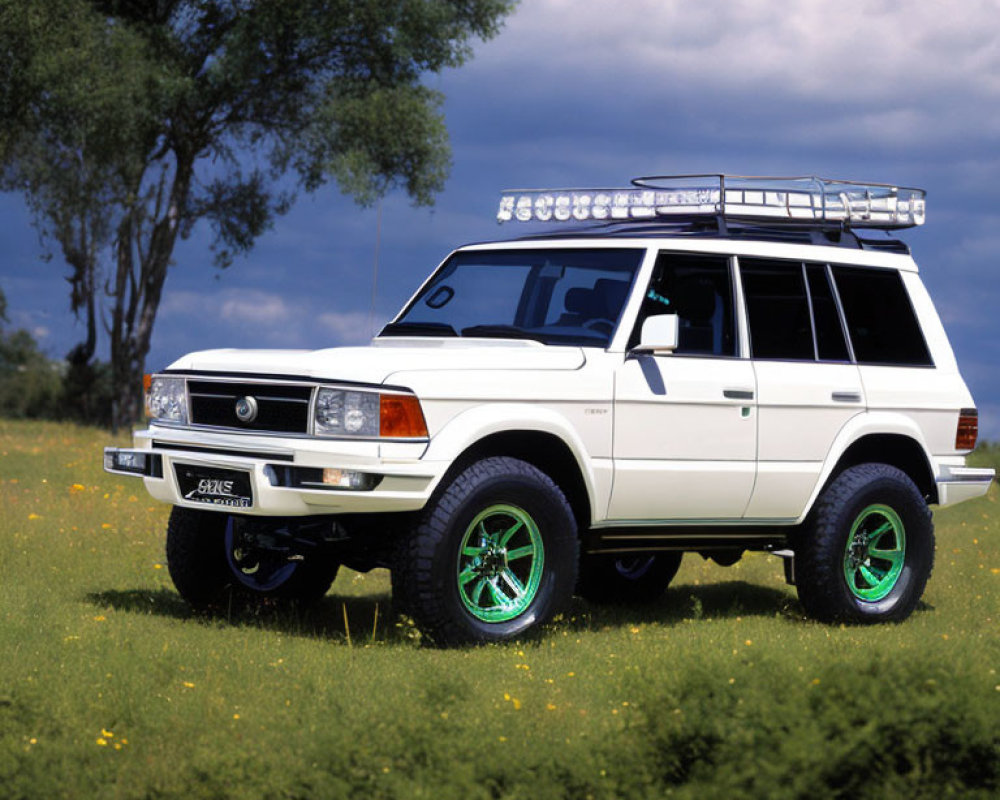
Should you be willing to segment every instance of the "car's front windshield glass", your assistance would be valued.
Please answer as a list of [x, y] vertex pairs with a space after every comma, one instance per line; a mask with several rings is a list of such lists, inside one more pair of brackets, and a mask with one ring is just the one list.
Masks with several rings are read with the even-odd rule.
[[617, 325], [644, 252], [640, 249], [600, 249], [530, 249], [458, 252], [445, 262], [399, 317], [383, 329], [381, 336], [448, 336], [534, 339], [550, 344], [573, 344], [606, 348]]

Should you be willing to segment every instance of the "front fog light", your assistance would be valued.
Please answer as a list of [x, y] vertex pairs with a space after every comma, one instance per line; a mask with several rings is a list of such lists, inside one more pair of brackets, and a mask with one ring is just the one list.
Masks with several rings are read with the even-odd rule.
[[371, 491], [381, 483], [383, 476], [378, 474], [335, 468], [305, 467], [296, 467], [278, 464], [269, 464], [264, 469], [264, 474], [271, 485], [276, 487], [321, 490]]
[[378, 476], [372, 474], [334, 468], [324, 468], [322, 472], [322, 484], [331, 488], [336, 488], [358, 490], [369, 490], [375, 487], [380, 480]]

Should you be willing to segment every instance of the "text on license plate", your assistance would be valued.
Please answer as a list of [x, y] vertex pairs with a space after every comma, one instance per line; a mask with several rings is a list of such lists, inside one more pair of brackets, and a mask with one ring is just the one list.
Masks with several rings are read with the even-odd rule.
[[252, 490], [249, 473], [236, 470], [227, 470], [218, 468], [175, 464], [175, 470], [179, 488], [183, 498], [189, 501], [236, 508], [250, 508], [253, 504]]

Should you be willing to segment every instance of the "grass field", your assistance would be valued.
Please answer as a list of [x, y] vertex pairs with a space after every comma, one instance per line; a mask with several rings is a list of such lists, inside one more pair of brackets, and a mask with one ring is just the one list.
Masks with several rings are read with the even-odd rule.
[[[173, 590], [162, 559], [167, 507], [150, 501], [139, 483], [101, 472], [100, 449], [109, 439], [100, 431], [46, 423], [0, 422], [0, 795], [4, 798], [502, 798], [819, 797], [996, 798], [1000, 793], [1000, 510], [996, 485], [987, 498], [937, 512], [938, 560], [921, 608], [904, 625], [861, 628], [830, 627], [805, 620], [776, 558], [755, 553], [728, 570], [688, 555], [675, 583], [654, 608], [609, 610], [580, 603], [536, 639], [516, 644], [444, 651], [423, 646], [414, 628], [393, 617], [386, 573], [342, 573], [320, 608], [305, 614], [235, 620], [191, 616]], [[1000, 450], [988, 447], [977, 458], [996, 464]]]

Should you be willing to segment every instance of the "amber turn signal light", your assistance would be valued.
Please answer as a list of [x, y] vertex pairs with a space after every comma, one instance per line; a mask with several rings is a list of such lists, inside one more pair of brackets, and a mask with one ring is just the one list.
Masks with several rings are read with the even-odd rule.
[[414, 395], [398, 395], [380, 394], [380, 436], [392, 438], [426, 438], [428, 434], [426, 424], [419, 401]]
[[956, 450], [971, 450], [975, 449], [978, 437], [978, 412], [976, 408], [970, 409], [962, 409], [959, 414], [955, 446]]

